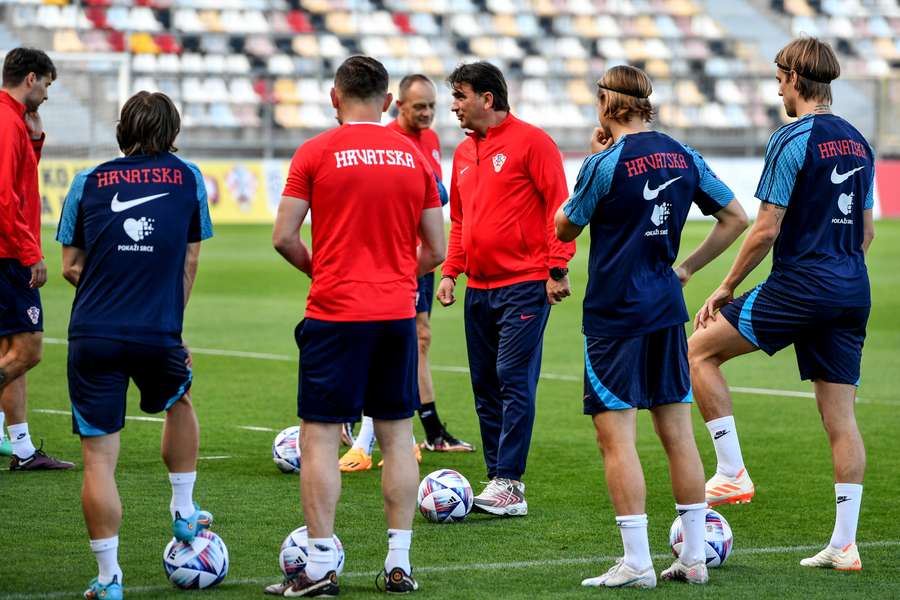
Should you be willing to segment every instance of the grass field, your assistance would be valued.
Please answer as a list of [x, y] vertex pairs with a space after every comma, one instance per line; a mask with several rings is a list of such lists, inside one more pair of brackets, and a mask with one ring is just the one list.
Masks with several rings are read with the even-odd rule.
[[[758, 490], [752, 505], [722, 508], [735, 533], [735, 552], [724, 567], [713, 571], [706, 590], [661, 582], [653, 597], [780, 598], [900, 597], [897, 557], [900, 550], [900, 505], [896, 502], [900, 454], [897, 386], [900, 337], [900, 223], [883, 222], [869, 258], [874, 307], [868, 329], [858, 416], [868, 449], [869, 463], [858, 537], [865, 571], [851, 574], [803, 569], [797, 561], [828, 542], [833, 522], [834, 502], [829, 449], [812, 399], [774, 393], [735, 393], [735, 406], [744, 454]], [[198, 281], [187, 313], [185, 338], [195, 350], [194, 400], [203, 430], [196, 499], [216, 516], [215, 530], [226, 540], [232, 560], [228, 577], [218, 589], [198, 594], [216, 598], [261, 597], [262, 584], [279, 579], [277, 556], [282, 539], [303, 521], [295, 477], [279, 473], [269, 457], [274, 432], [295, 423], [296, 351], [291, 331], [303, 313], [307, 279], [289, 268], [270, 247], [268, 227], [217, 227], [216, 237], [204, 244]], [[581, 414], [582, 345], [579, 327], [588, 248], [584, 240], [571, 269], [575, 296], [553, 310], [546, 336], [534, 438], [527, 474], [529, 517], [504, 520], [473, 514], [461, 525], [432, 525], [417, 515], [412, 556], [423, 598], [637, 597], [633, 590], [601, 592], [579, 588], [580, 579], [605, 571], [621, 550], [590, 421]], [[79, 499], [81, 473], [0, 473], [1, 598], [77, 597], [97, 571], [83, 525]], [[123, 433], [118, 478], [124, 508], [120, 553], [127, 594], [150, 598], [185, 597], [168, 585], [160, 562], [169, 535], [169, 486], [158, 452], [161, 424], [131, 419]], [[59, 251], [48, 228], [44, 243], [52, 276], [43, 292], [47, 342], [42, 363], [29, 375], [31, 432], [37, 441], [44, 437], [51, 455], [79, 460], [79, 440], [71, 434], [63, 344], [73, 291], [59, 276]], [[348, 555], [341, 593], [354, 597], [375, 596], [373, 580], [384, 559], [385, 537], [377, 470], [346, 475], [336, 528]], [[435, 306], [432, 362], [440, 414], [455, 434], [474, 442], [480, 441], [468, 376], [456, 368], [466, 366], [462, 304], [446, 309]], [[639, 449], [647, 479], [651, 545], [658, 571], [668, 565], [668, 528], [675, 515], [664, 456], [646, 414], [639, 415]], [[770, 359], [758, 353], [726, 365], [732, 386], [808, 392], [812, 386], [799, 380], [791, 349]], [[421, 474], [446, 466], [460, 471], [478, 488], [485, 471], [480, 452], [470, 455], [426, 455]], [[692, 313], [724, 275], [734, 251], [696, 276], [685, 291]], [[707, 473], [715, 469], [714, 451], [698, 413], [694, 411], [696, 432]], [[690, 222], [682, 245], [687, 251], [699, 243], [709, 225]], [[204, 349], [266, 353], [268, 359], [208, 353]], [[140, 415], [134, 395], [127, 414]], [[744, 287], [764, 278], [763, 266]]]

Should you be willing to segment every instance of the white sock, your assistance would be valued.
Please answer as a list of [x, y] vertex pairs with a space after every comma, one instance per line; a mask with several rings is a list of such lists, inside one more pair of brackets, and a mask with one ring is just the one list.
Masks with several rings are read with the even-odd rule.
[[842, 549], [850, 544], [855, 543], [863, 486], [859, 484], [843, 483], [835, 483], [836, 503], [836, 515], [835, 524], [830, 544], [834, 548]]
[[333, 537], [327, 538], [309, 538], [308, 543], [308, 560], [305, 569], [305, 571], [310, 580], [314, 582], [324, 578], [331, 570], [336, 570], [337, 564], [336, 558], [337, 553]]
[[707, 504], [704, 502], [695, 504], [686, 505], [676, 504], [676, 510], [681, 516], [683, 536], [683, 543], [680, 556], [682, 562], [689, 565], [701, 561], [705, 561], [706, 554], [705, 547], [705, 525]]
[[409, 552], [411, 545], [412, 530], [388, 529], [388, 553], [384, 563], [386, 572], [389, 573], [394, 568], [399, 567], [403, 569], [406, 574], [411, 574], [411, 567], [409, 557]]
[[192, 516], [195, 510], [192, 497], [193, 488], [196, 480], [196, 472], [188, 472], [186, 473], [169, 473], [169, 478], [172, 488], [172, 498], [170, 504], [170, 510], [173, 520], [177, 511], [183, 519]]
[[624, 560], [627, 565], [638, 571], [643, 571], [652, 566], [652, 561], [650, 555], [647, 533], [648, 519], [646, 514], [632, 515], [616, 516], [616, 523], [620, 531], [625, 551]]
[[729, 477], [736, 477], [744, 467], [739, 441], [733, 415], [712, 420], [706, 423], [714, 445], [717, 458], [717, 473]]
[[105, 585], [110, 583], [114, 577], [118, 577], [118, 582], [122, 584], [122, 571], [119, 565], [117, 557], [118, 542], [119, 540], [118, 536], [107, 538], [94, 540], [90, 540], [90, 545], [91, 549], [94, 554], [98, 564], [99, 572], [98, 579], [99, 583]]
[[19, 424], [9, 426], [8, 428], [11, 441], [12, 449], [14, 455], [21, 459], [25, 459], [30, 458], [34, 454], [36, 450], [32, 443], [28, 428], [28, 424], [24, 422]]
[[2, 443], [4, 439], [5, 436], [4, 431], [5, 413], [2, 411], [0, 411], [0, 443]]
[[371, 456], [373, 451], [375, 440], [374, 424], [372, 418], [367, 416], [363, 416], [359, 432], [356, 437], [352, 448], [357, 449], [361, 449], [367, 456]]

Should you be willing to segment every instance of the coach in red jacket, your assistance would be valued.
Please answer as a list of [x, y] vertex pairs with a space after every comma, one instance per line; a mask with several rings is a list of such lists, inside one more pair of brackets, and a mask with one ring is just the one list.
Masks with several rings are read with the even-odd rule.
[[473, 501], [476, 509], [496, 515], [526, 515], [528, 510], [521, 478], [525, 469], [535, 413], [535, 396], [540, 367], [543, 335], [551, 306], [571, 294], [566, 270], [576, 246], [556, 240], [552, 217], [568, 195], [560, 152], [551, 138], [543, 131], [514, 117], [509, 111], [506, 82], [500, 70], [485, 61], [461, 65], [447, 78], [455, 97], [452, 107], [462, 127], [471, 131], [455, 152], [450, 196], [451, 224], [449, 247], [437, 298], [445, 307], [453, 303], [456, 277], [466, 273], [465, 322], [468, 356], [486, 466], [491, 482]]
[[56, 77], [56, 70], [50, 58], [42, 51], [28, 48], [17, 48], [8, 52], [4, 60], [0, 96], [0, 417], [5, 413], [12, 445], [4, 442], [2, 433], [3, 419], [0, 418], [0, 454], [12, 454], [10, 470], [22, 471], [72, 468], [74, 464], [49, 457], [33, 445], [26, 420], [26, 392], [25, 373], [41, 360], [43, 315], [38, 289], [46, 283], [47, 273], [40, 245], [41, 201], [38, 189], [38, 164], [44, 139], [42, 123], [37, 109], [48, 98], [47, 89]]

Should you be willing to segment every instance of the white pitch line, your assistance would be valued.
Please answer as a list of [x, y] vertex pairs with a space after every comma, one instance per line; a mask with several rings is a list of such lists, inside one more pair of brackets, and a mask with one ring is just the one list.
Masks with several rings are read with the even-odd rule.
[[[579, 557], [537, 561], [516, 561], [492, 563], [474, 563], [415, 567], [416, 574], [441, 573], [449, 573], [467, 571], [498, 571], [595, 564], [600, 568], [606, 568], [606, 563], [619, 559], [620, 555]], [[734, 555], [790, 554], [822, 549], [821, 543], [808, 545], [765, 547], [732, 550]], [[73, 597], [81, 592], [22, 593], [7, 594], [0, 596], [0, 600], [33, 600], [51, 598]], [[227, 580], [218, 587], [228, 588], [246, 585], [260, 585], [277, 581], [279, 576], [274, 572], [271, 576], [231, 580]], [[175, 590], [171, 585], [161, 586], [139, 586], [126, 588], [129, 594], [158, 593]], [[900, 540], [884, 540], [871, 542], [859, 542], [858, 546], [865, 548], [893, 547], [900, 546]], [[373, 572], [345, 572], [340, 576], [347, 579], [372, 578]], [[672, 559], [671, 552], [651, 555], [654, 560]]]
[[[126, 420], [147, 422], [162, 423], [164, 422], [164, 418], [144, 416], [125, 416]], [[71, 416], [71, 412], [69, 411], [50, 409], [30, 409], [34, 412], [66, 416]]]
[[[193, 354], [264, 360], [282, 362], [296, 362], [298, 357], [286, 355], [232, 350], [197, 348], [192, 347], [191, 351]], [[729, 388], [732, 392], [757, 395], [761, 395], [802, 398], [815, 398], [814, 393], [801, 391], [735, 386]], [[579, 375], [563, 374], [548, 372], [542, 372], [539, 377], [544, 380], [578, 382], [582, 381], [583, 377]], [[449, 365], [433, 365], [431, 367], [432, 371], [463, 374], [469, 374], [470, 370], [466, 367]], [[857, 398], [857, 403], [899, 406], [900, 401], [884, 400], [872, 400]], [[49, 344], [66, 345], [68, 340], [57, 338], [44, 338], [44, 342]]]
[[237, 426], [237, 428], [250, 431], [267, 432], [276, 432], [281, 431], [276, 429], [266, 427], [252, 426]]
[[224, 460], [232, 458], [231, 456], [227, 455], [217, 455], [213, 456], [202, 456], [197, 458], [197, 460]]

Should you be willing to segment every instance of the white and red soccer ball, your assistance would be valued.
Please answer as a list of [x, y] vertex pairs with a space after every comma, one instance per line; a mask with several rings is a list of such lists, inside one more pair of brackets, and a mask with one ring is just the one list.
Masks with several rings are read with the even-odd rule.
[[283, 430], [275, 437], [272, 447], [272, 454], [273, 460], [278, 468], [285, 473], [299, 473], [301, 466], [301, 453], [299, 444], [300, 430], [300, 426], [292, 426]]
[[[707, 509], [705, 524], [705, 539], [706, 563], [708, 567], [717, 567], [723, 564], [730, 555], [733, 547], [733, 534], [730, 526], [724, 517], [715, 510]], [[680, 516], [675, 519], [670, 529], [670, 544], [674, 555], [679, 558], [683, 543], [683, 534], [681, 518]]]
[[216, 585], [222, 581], [227, 574], [229, 566], [229, 556], [227, 548], [221, 538], [210, 530], [201, 530], [191, 543], [180, 542], [173, 538], [164, 549], [163, 562], [168, 579], [176, 586], [183, 589], [205, 589]]
[[427, 520], [437, 523], [455, 522], [463, 520], [472, 509], [474, 496], [470, 484], [464, 476], [452, 469], [443, 469], [432, 472], [423, 479], [418, 489], [417, 503], [420, 511]]

